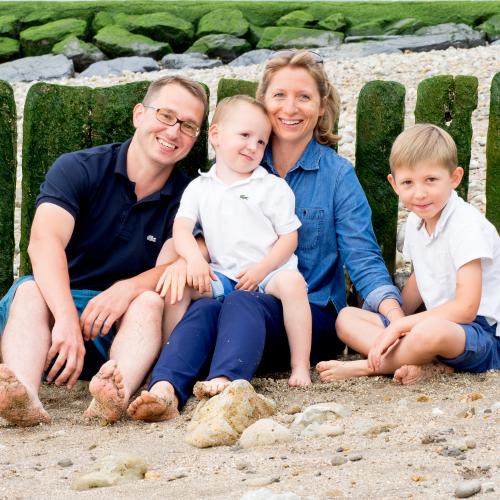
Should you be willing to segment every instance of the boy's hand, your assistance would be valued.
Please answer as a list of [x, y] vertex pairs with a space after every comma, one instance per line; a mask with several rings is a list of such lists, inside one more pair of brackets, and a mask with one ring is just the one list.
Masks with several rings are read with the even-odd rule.
[[187, 285], [198, 291], [202, 294], [205, 292], [210, 292], [211, 288], [210, 279], [217, 280], [216, 276], [205, 259], [201, 257], [187, 261]]
[[241, 271], [235, 276], [239, 280], [235, 288], [239, 290], [252, 291], [257, 290], [260, 283], [261, 283], [268, 273], [258, 264], [255, 265]]
[[381, 365], [381, 358], [389, 349], [393, 345], [398, 341], [401, 335], [400, 329], [395, 328], [392, 323], [380, 334], [377, 337], [373, 345], [368, 354], [368, 358], [367, 360], [369, 369], [374, 372], [379, 372]]
[[156, 286], [156, 290], [163, 299], [165, 296], [170, 288], [170, 304], [174, 304], [182, 299], [185, 286], [187, 282], [187, 270], [186, 272], [187, 265], [185, 259], [180, 257], [174, 262], [166, 267]]

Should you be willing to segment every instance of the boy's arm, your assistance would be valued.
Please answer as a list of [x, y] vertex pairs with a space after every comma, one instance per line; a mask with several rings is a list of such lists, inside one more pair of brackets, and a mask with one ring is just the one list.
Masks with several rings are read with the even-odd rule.
[[465, 264], [457, 270], [455, 297], [433, 309], [401, 318], [395, 321], [388, 326], [370, 351], [368, 358], [368, 364], [373, 369], [378, 369], [380, 365], [380, 358], [398, 338], [407, 334], [414, 326], [425, 318], [434, 317], [444, 319], [459, 324], [471, 323], [477, 315], [481, 298], [482, 281], [481, 260], [475, 259]]
[[175, 249], [179, 255], [185, 259], [187, 263], [187, 284], [201, 293], [211, 290], [210, 282], [210, 278], [216, 279], [195, 238], [192, 233], [195, 225], [194, 221], [186, 217], [177, 217], [174, 222], [173, 229], [173, 236]]
[[402, 308], [406, 316], [407, 315], [413, 314], [422, 303], [423, 302], [422, 298], [418, 289], [415, 272], [413, 272], [410, 276], [407, 282], [402, 291], [402, 295], [403, 303]]
[[269, 253], [257, 264], [241, 271], [235, 276], [239, 280], [236, 286], [237, 289], [252, 291], [257, 289], [259, 285], [267, 275], [278, 268], [286, 262], [294, 252], [297, 247], [298, 239], [298, 234], [296, 230], [292, 232], [279, 236]]

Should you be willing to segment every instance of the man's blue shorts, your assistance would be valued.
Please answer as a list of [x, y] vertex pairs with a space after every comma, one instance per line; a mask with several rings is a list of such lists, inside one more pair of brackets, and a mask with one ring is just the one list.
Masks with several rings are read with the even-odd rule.
[[[84, 369], [80, 378], [85, 379], [91, 378], [103, 363], [109, 359], [109, 350], [115, 334], [115, 329], [113, 326], [109, 333], [103, 337], [99, 336], [92, 341], [86, 341], [85, 346], [86, 352], [84, 364]], [[27, 275], [19, 278], [15, 281], [6, 294], [0, 301], [0, 337], [2, 334], [7, 322], [11, 305], [18, 287], [23, 283], [34, 279], [32, 275]], [[81, 315], [87, 304], [91, 299], [101, 293], [100, 291], [86, 290], [70, 290], [79, 315]]]
[[437, 358], [445, 364], [454, 368], [459, 371], [464, 371], [476, 373], [480, 373], [492, 369], [500, 370], [500, 337], [496, 336], [496, 323], [491, 326], [483, 316], [477, 316], [472, 323], [459, 325], [464, 329], [466, 337], [466, 343], [464, 352], [456, 358], [451, 359], [440, 357]]

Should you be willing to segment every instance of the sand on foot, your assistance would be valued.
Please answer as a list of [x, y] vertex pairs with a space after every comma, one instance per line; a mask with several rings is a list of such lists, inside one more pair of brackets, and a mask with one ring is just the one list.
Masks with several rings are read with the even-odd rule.
[[404, 365], [395, 371], [393, 379], [396, 383], [404, 385], [412, 384], [425, 379], [430, 378], [436, 375], [450, 374], [454, 372], [453, 368], [441, 363], [431, 363], [424, 365]]
[[125, 396], [125, 388], [122, 375], [119, 370], [114, 360], [110, 360], [101, 366], [99, 371], [92, 379], [89, 385], [89, 390], [93, 398], [88, 408], [84, 413], [86, 417], [102, 419], [110, 423], [115, 422], [120, 419], [124, 412], [127, 404], [127, 399]]
[[126, 413], [134, 420], [139, 420], [147, 422], [158, 422], [173, 419], [179, 415], [177, 398], [170, 393], [166, 393], [161, 395], [150, 391], [142, 391], [139, 397], [136, 398], [129, 406]]
[[38, 397], [30, 394], [26, 388], [6, 365], [0, 363], [0, 416], [12, 424], [25, 427], [37, 425], [41, 423], [51, 424], [51, 418], [43, 407]]
[[205, 398], [209, 398], [223, 392], [226, 387], [231, 383], [226, 377], [217, 377], [207, 381], [199, 381], [195, 384], [193, 389], [193, 393], [196, 398], [200, 400]]

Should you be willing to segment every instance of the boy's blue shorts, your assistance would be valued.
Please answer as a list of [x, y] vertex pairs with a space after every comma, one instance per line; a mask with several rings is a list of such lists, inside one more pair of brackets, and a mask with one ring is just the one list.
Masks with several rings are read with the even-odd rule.
[[[109, 333], [103, 337], [99, 336], [91, 341], [85, 341], [85, 345], [86, 353], [84, 363], [84, 369], [80, 378], [85, 379], [91, 378], [101, 365], [109, 359], [109, 350], [113, 339], [116, 334], [114, 325]], [[19, 278], [15, 281], [6, 294], [0, 301], [0, 337], [2, 334], [7, 322], [11, 305], [18, 287], [23, 283], [34, 279], [32, 275], [27, 275]], [[87, 304], [91, 299], [101, 293], [100, 291], [86, 290], [70, 290], [79, 315], [81, 315]]]
[[464, 352], [456, 358], [450, 359], [438, 356], [438, 359], [445, 364], [454, 368], [459, 371], [464, 371], [476, 373], [480, 373], [492, 369], [500, 370], [500, 337], [496, 336], [496, 324], [490, 325], [483, 316], [477, 316], [472, 323], [459, 325], [464, 329], [466, 337], [466, 343]]
[[[220, 301], [226, 296], [230, 293], [235, 290], [237, 282], [229, 278], [223, 274], [215, 270], [214, 272], [219, 280], [211, 280], [212, 292], [212, 297]], [[258, 291], [264, 293], [265, 287], [270, 280], [273, 275], [268, 275], [259, 285]]]

